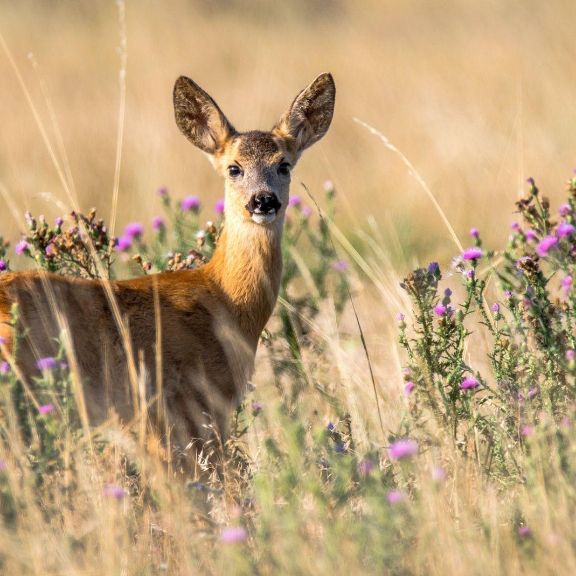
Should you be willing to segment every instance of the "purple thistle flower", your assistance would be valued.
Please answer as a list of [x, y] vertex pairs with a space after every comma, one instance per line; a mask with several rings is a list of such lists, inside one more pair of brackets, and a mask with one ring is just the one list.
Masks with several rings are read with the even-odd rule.
[[405, 500], [405, 496], [401, 491], [397, 490], [392, 490], [390, 491], [389, 491], [386, 497], [388, 502], [393, 505], [396, 504], [403, 502]]
[[475, 271], [473, 270], [467, 270], [465, 274], [466, 278], [470, 280], [474, 280], [475, 276]]
[[359, 462], [358, 467], [358, 471], [360, 475], [360, 476], [365, 477], [364, 478], [369, 476], [374, 468], [374, 464], [370, 459], [364, 458]]
[[528, 179], [527, 177], [527, 183], [530, 184], [531, 187], [535, 187], [535, 181], [533, 177], [529, 177]]
[[439, 272], [440, 269], [439, 266], [438, 262], [431, 262], [428, 266], [428, 273], [435, 275]]
[[513, 222], [510, 226], [511, 230], [515, 232], [519, 231], [520, 229], [520, 224], [517, 222]]
[[301, 198], [298, 196], [293, 196], [289, 198], [288, 206], [293, 207], [297, 207], [301, 205]]
[[558, 243], [558, 238], [554, 236], [545, 236], [539, 243], [536, 248], [536, 251], [540, 257], [545, 257], [550, 249]]
[[474, 227], [470, 229], [469, 234], [470, 236], [474, 238], [478, 238], [479, 236], [479, 230], [476, 228]]
[[311, 215], [312, 211], [312, 209], [308, 206], [304, 206], [301, 211], [301, 213], [302, 217], [306, 219]]
[[529, 399], [533, 399], [535, 397], [539, 394], [539, 392], [538, 388], [534, 387], [531, 387], [528, 392], [528, 397]]
[[53, 243], [49, 243], [46, 247], [45, 249], [45, 253], [48, 257], [52, 256], [56, 254], [56, 248]]
[[568, 349], [565, 354], [567, 360], [570, 361], [574, 360], [576, 357], [576, 350], [570, 349]]
[[161, 198], [167, 198], [169, 194], [168, 188], [165, 186], [163, 186], [157, 189], [157, 195]]
[[568, 223], [562, 222], [557, 226], [556, 231], [556, 235], [560, 238], [569, 236], [573, 234], [576, 230], [576, 228], [572, 225]]
[[214, 209], [217, 214], [223, 214], [225, 211], [225, 199], [219, 199], [215, 204]]
[[38, 407], [38, 411], [40, 415], [45, 415], [49, 414], [55, 410], [55, 406], [53, 404], [49, 403], [49, 404], [42, 405]]
[[64, 221], [62, 217], [57, 217], [55, 220], [55, 226], [59, 228], [62, 226]]
[[537, 239], [537, 235], [535, 231], [532, 229], [528, 229], [524, 231], [524, 235], [527, 241], [533, 241]]
[[232, 544], [241, 543], [247, 540], [248, 534], [244, 527], [239, 526], [237, 527], [227, 527], [222, 530], [220, 536], [220, 541], [227, 544]]
[[185, 212], [191, 211], [195, 212], [195, 213], [199, 211], [201, 203], [199, 198], [196, 196], [186, 196], [180, 203], [181, 210]]
[[6, 261], [2, 259], [0, 259], [0, 272], [5, 271], [7, 270], [8, 266]]
[[560, 215], [560, 216], [565, 217], [571, 214], [572, 210], [571, 206], [568, 204], [563, 204], [559, 207], [558, 211]]
[[507, 289], [504, 293], [505, 297], [509, 299], [510, 299], [514, 296], [513, 295], [512, 291], [508, 290]]
[[125, 252], [129, 250], [132, 246], [133, 242], [133, 238], [129, 236], [123, 235], [118, 238], [116, 244], [116, 251], [121, 252]]
[[330, 420], [327, 425], [327, 430], [331, 432], [334, 431], [335, 427], [333, 423]]
[[446, 298], [450, 298], [453, 292], [452, 291], [450, 288], [447, 288], [444, 290], [444, 294]]
[[262, 411], [263, 407], [263, 406], [260, 402], [252, 400], [251, 405], [252, 415], [256, 416]]
[[563, 277], [561, 281], [561, 286], [568, 292], [571, 288], [573, 283], [573, 279], [572, 276], [568, 275], [564, 277]]
[[55, 368], [57, 364], [55, 358], [51, 357], [43, 357], [38, 360], [36, 364], [38, 369], [42, 371], [46, 371], [51, 370]]
[[152, 226], [153, 230], [158, 231], [156, 232], [163, 230], [165, 227], [165, 223], [162, 217], [158, 216], [157, 216], [152, 219]]
[[435, 314], [439, 316], [444, 316], [447, 312], [447, 307], [441, 304], [438, 305], [433, 308]]
[[520, 526], [518, 529], [518, 535], [523, 538], [525, 538], [530, 537], [532, 533], [531, 529], [527, 526]]
[[133, 239], [140, 238], [144, 232], [144, 228], [142, 224], [137, 222], [133, 222], [125, 226], [124, 232], [124, 236]]
[[106, 484], [103, 489], [103, 495], [108, 498], [112, 498], [119, 501], [123, 499], [126, 495], [125, 491], [123, 487], [115, 484]]
[[493, 312], [496, 314], [500, 312], [500, 306], [498, 303], [494, 303], [491, 307], [492, 312]]
[[432, 479], [436, 482], [440, 482], [444, 480], [446, 476], [446, 473], [443, 467], [439, 466], [435, 466], [432, 470], [431, 473]]
[[529, 425], [525, 425], [521, 428], [520, 432], [523, 437], [528, 437], [534, 434], [535, 428], [534, 430], [534, 426]]
[[388, 451], [389, 457], [394, 460], [399, 460], [411, 457], [418, 453], [418, 446], [417, 442], [413, 440], [408, 438], [403, 438], [405, 439], [400, 439], [390, 444]]
[[2, 361], [0, 364], [0, 374], [5, 375], [6, 375], [11, 372], [10, 371], [11, 369], [9, 363], [5, 361]]
[[478, 247], [473, 247], [465, 250], [462, 254], [462, 258], [465, 260], [475, 260], [480, 259], [483, 255], [483, 251]]
[[333, 263], [333, 269], [338, 272], [345, 272], [349, 267], [348, 262], [344, 260], [339, 260]]
[[396, 320], [401, 323], [405, 321], [405, 315], [402, 313], [397, 313], [396, 316]]
[[474, 378], [469, 376], [469, 377], [464, 378], [461, 382], [459, 386], [461, 390], [471, 390], [475, 389], [479, 387], [479, 383], [477, 379]]
[[404, 387], [404, 392], [405, 396], [410, 396], [413, 391], [415, 388], [415, 383], [412, 381], [407, 381]]
[[25, 240], [21, 240], [16, 244], [15, 248], [15, 252], [18, 256], [23, 254], [29, 250], [29, 245]]
[[412, 372], [410, 368], [408, 367], [406, 367], [402, 369], [403, 376], [407, 379], [410, 379]]

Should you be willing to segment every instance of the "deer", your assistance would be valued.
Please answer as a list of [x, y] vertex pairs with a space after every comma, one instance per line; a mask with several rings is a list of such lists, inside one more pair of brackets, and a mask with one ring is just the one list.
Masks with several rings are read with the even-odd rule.
[[211, 163], [225, 181], [225, 225], [210, 262], [195, 269], [154, 274], [126, 280], [96, 280], [67, 277], [38, 270], [4, 273], [0, 275], [0, 342], [2, 351], [22, 379], [30, 381], [39, 375], [38, 358], [56, 355], [59, 337], [65, 332], [81, 386], [89, 424], [101, 424], [114, 415], [127, 423], [137, 415], [137, 407], [142, 408], [142, 386], [147, 404], [161, 405], [164, 425], [169, 429], [172, 445], [183, 449], [197, 442], [204, 443], [215, 430], [225, 438], [231, 413], [237, 407], [252, 376], [260, 336], [272, 314], [280, 288], [282, 269], [281, 243], [292, 171], [304, 151], [323, 137], [331, 124], [335, 102], [335, 83], [330, 73], [323, 73], [301, 91], [270, 131], [237, 131], [210, 95], [188, 77], [180, 76], [174, 84], [173, 101], [176, 125], [191, 143], [207, 155]]

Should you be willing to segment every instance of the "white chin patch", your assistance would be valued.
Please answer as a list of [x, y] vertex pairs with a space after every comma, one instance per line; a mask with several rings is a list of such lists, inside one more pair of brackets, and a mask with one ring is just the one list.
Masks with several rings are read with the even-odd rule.
[[261, 214], [254, 213], [250, 216], [254, 222], [258, 224], [269, 224], [275, 221], [277, 213], [275, 211], [267, 214]]

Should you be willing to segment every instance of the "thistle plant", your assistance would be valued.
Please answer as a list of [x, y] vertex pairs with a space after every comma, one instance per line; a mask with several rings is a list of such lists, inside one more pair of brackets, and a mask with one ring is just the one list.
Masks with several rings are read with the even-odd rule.
[[[518, 469], [516, 454], [526, 444], [525, 439], [548, 417], [558, 425], [573, 414], [575, 391], [574, 377], [576, 302], [572, 288], [576, 250], [574, 217], [576, 206], [576, 178], [569, 181], [567, 203], [561, 206], [556, 217], [552, 214], [549, 201], [541, 195], [533, 179], [529, 179], [528, 195], [516, 204], [521, 222], [512, 224], [508, 245], [500, 253], [484, 250], [478, 229], [470, 230], [474, 245], [464, 251], [452, 264], [465, 296], [456, 304], [451, 287], [441, 290], [442, 274], [438, 263], [415, 271], [402, 282], [414, 305], [414, 327], [410, 332], [403, 316], [400, 320], [400, 342], [407, 356], [405, 393], [408, 397], [411, 426], [432, 446], [447, 431], [458, 449], [484, 463], [487, 473], [522, 477], [522, 471]], [[487, 339], [486, 352], [487, 361], [482, 367], [469, 364], [467, 350], [470, 346], [476, 326], [480, 325]], [[430, 414], [436, 422], [435, 430], [426, 422]], [[497, 290], [488, 290], [491, 279], [496, 280]]]

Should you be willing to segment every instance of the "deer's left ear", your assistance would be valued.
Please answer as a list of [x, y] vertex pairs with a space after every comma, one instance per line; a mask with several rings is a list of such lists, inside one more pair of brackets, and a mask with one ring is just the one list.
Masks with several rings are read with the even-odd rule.
[[297, 154], [316, 142], [324, 136], [330, 126], [334, 110], [336, 89], [332, 75], [328, 72], [319, 76], [306, 88], [299, 93], [288, 110], [271, 131], [281, 137], [292, 139], [295, 143]]

